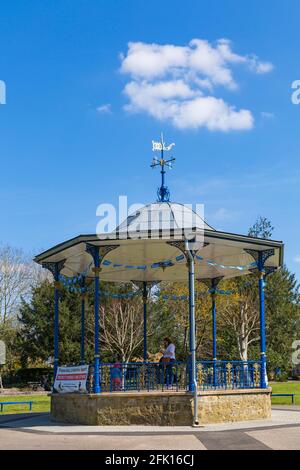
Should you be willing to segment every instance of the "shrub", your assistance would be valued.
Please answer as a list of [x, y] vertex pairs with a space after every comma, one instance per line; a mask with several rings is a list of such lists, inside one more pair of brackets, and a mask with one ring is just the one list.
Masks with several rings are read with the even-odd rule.
[[41, 381], [43, 376], [47, 377], [50, 382], [53, 374], [53, 369], [49, 367], [39, 367], [37, 368], [21, 368], [8, 374], [3, 376], [3, 381], [4, 385], [26, 385], [30, 382], [37, 382]]

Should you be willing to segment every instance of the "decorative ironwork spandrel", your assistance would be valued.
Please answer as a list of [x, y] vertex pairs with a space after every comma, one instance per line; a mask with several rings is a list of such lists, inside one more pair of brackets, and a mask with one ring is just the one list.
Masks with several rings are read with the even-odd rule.
[[232, 386], [232, 370], [233, 368], [231, 363], [227, 363], [226, 366], [226, 381], [227, 387], [230, 386]]
[[103, 367], [102, 365], [101, 370], [101, 387], [103, 391], [110, 391], [111, 387], [111, 380], [110, 367]]
[[253, 366], [254, 374], [254, 385], [255, 387], [259, 387], [260, 385], [260, 365], [257, 363], [256, 362]]
[[203, 366], [202, 364], [198, 364], [197, 369], [197, 380], [199, 386], [203, 385]]

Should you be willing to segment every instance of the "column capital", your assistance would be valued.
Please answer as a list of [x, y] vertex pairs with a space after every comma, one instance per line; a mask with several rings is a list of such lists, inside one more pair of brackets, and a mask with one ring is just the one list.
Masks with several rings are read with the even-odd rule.
[[102, 268], [100, 267], [96, 267], [95, 265], [92, 269], [93, 273], [94, 271], [95, 277], [97, 276], [98, 278], [100, 274]]
[[62, 285], [61, 285], [60, 281], [56, 281], [55, 279], [54, 283], [54, 287], [57, 289], [62, 289]]
[[198, 281], [203, 283], [204, 284], [211, 290], [211, 294], [215, 294], [216, 292], [217, 287], [224, 277], [225, 276], [218, 276], [220, 277], [212, 278], [197, 279]]
[[[147, 296], [152, 287], [160, 283], [162, 281], [147, 281], [133, 280], [132, 282], [139, 290], [143, 290], [144, 295], [145, 293], [145, 289], [147, 292]], [[146, 288], [145, 286], [146, 284]]]

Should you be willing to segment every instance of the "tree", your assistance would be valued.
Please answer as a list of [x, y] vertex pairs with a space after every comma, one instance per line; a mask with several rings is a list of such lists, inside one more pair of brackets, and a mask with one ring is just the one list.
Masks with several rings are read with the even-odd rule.
[[[189, 315], [188, 292], [187, 284], [178, 282], [172, 283], [162, 282], [159, 287], [160, 295], [158, 299], [153, 303], [152, 326], [153, 333], [150, 343], [153, 353], [162, 348], [162, 340], [165, 336], [169, 336], [175, 343], [176, 347], [176, 357], [181, 360], [185, 360], [189, 355]], [[195, 303], [196, 337], [196, 348], [198, 357], [206, 357], [211, 354], [212, 349], [211, 344], [211, 325], [210, 296], [205, 294], [208, 290], [200, 281], [197, 285], [197, 293], [200, 294]], [[180, 297], [185, 296], [187, 300], [173, 300], [172, 296]], [[169, 296], [168, 300], [164, 300], [165, 295]]]
[[[241, 360], [246, 361], [248, 360], [249, 347], [260, 340], [259, 329], [260, 331], [259, 316], [258, 279], [256, 274], [254, 273], [249, 275], [236, 278], [230, 283], [235, 293], [235, 295], [221, 303], [219, 314], [226, 328], [230, 329], [237, 347], [237, 351]], [[270, 238], [272, 235], [273, 227], [270, 221], [265, 217], [259, 216], [248, 232], [248, 236], [263, 238]]]
[[1, 322], [5, 324], [9, 317], [11, 317], [17, 312], [17, 308], [21, 295], [27, 293], [29, 288], [29, 273], [24, 262], [23, 254], [20, 250], [16, 250], [8, 246], [0, 247], [0, 314]]
[[[31, 298], [22, 300], [18, 317], [20, 328], [18, 334], [18, 349], [20, 353], [23, 365], [40, 361], [43, 362], [47, 361], [49, 357], [53, 357], [53, 349], [54, 335], [53, 331], [54, 317], [54, 290], [53, 283], [46, 280], [40, 285], [32, 288]], [[59, 359], [61, 364], [65, 364], [78, 363], [80, 359], [80, 296], [69, 292], [65, 290], [60, 290], [59, 341]]]
[[143, 343], [143, 306], [140, 298], [133, 298], [129, 299], [113, 299], [108, 303], [100, 308], [101, 320], [101, 345], [103, 353], [109, 354], [113, 361], [117, 358], [123, 362], [130, 362], [135, 354], [139, 353], [139, 349]]
[[292, 354], [292, 344], [295, 339], [299, 339], [300, 333], [300, 304], [299, 287], [294, 274], [290, 273], [286, 267], [281, 268], [267, 278], [266, 289], [266, 306], [267, 314], [266, 321], [268, 366], [273, 370], [278, 367], [286, 371], [290, 371], [293, 367], [291, 358]]
[[248, 233], [249, 236], [258, 238], [269, 239], [273, 236], [272, 235], [274, 228], [271, 223], [266, 217], [258, 216], [257, 220], [249, 230]]
[[16, 352], [16, 343], [18, 331], [18, 327], [13, 320], [9, 318], [4, 322], [0, 322], [0, 339], [5, 342], [6, 350], [6, 363], [2, 368], [3, 372], [11, 371], [16, 368], [19, 364], [18, 358], [18, 354]]
[[30, 294], [32, 285], [34, 285], [40, 281], [43, 275], [40, 267], [31, 261], [30, 257], [25, 255], [23, 251], [19, 249], [13, 248], [7, 245], [0, 247], [0, 322], [6, 323], [8, 319], [13, 320], [15, 319], [21, 302], [21, 298], [27, 298]]
[[19, 329], [19, 325], [17, 316], [21, 304], [22, 298], [29, 300], [32, 286], [37, 284], [46, 276], [42, 269], [36, 264], [32, 262], [31, 257], [26, 254], [22, 250], [7, 246], [0, 246], [0, 338], [6, 343], [7, 359], [6, 365], [3, 368], [4, 371], [10, 371], [20, 365], [19, 356], [17, 352], [16, 343]]
[[248, 353], [250, 345], [260, 340], [259, 331], [259, 316], [257, 290], [257, 276], [251, 275], [254, 277], [247, 276], [235, 279], [231, 284], [234, 290], [234, 294], [230, 297], [224, 298], [218, 311], [219, 316], [224, 327], [231, 329], [240, 359], [244, 361], [248, 361]]

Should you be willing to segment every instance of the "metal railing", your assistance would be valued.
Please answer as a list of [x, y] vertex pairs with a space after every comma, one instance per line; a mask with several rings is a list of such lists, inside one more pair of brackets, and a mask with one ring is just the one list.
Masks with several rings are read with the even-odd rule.
[[[119, 363], [118, 365], [110, 363], [102, 363], [100, 366], [100, 380], [102, 392], [127, 391], [158, 391], [171, 390], [178, 391], [187, 389], [187, 372], [186, 363], [177, 361], [169, 364], [155, 363]], [[89, 389], [92, 390], [93, 374], [93, 367], [91, 367]]]
[[[100, 368], [100, 383], [102, 392], [158, 391], [172, 390], [175, 391], [185, 391], [189, 389], [189, 374], [190, 366], [189, 362], [179, 362], [174, 362], [165, 364], [161, 363], [101, 363]], [[199, 390], [234, 389], [247, 389], [260, 388], [261, 384], [261, 361], [197, 361], [197, 381]], [[89, 375], [88, 388], [89, 392], [93, 390], [93, 366], [91, 366]]]
[[261, 388], [261, 374], [262, 366], [261, 361], [197, 361], [197, 375], [198, 389], [202, 390], [227, 389], [244, 389]]

